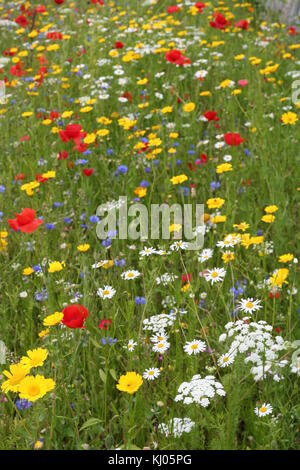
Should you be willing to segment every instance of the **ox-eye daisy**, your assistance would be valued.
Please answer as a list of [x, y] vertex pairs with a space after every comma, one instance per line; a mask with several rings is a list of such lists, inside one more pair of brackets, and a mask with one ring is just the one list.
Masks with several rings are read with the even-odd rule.
[[160, 373], [160, 370], [157, 368], [148, 368], [150, 369], [146, 369], [143, 374], [143, 378], [147, 380], [153, 380], [159, 377]]
[[122, 279], [128, 280], [132, 280], [140, 276], [140, 272], [139, 272], [135, 270], [129, 270], [121, 274]]
[[246, 313], [250, 313], [250, 314], [262, 308], [262, 307], [259, 300], [255, 300], [252, 298], [249, 298], [245, 299], [241, 299], [238, 306], [239, 309]]
[[113, 287], [109, 286], [105, 286], [104, 288], [100, 288], [97, 290], [97, 294], [100, 298], [105, 299], [110, 299], [115, 295], [116, 291]]
[[206, 345], [203, 341], [199, 340], [192, 340], [194, 341], [187, 342], [184, 347], [184, 351], [189, 355], [195, 355], [206, 350]]
[[218, 282], [224, 281], [223, 280], [226, 274], [226, 270], [223, 268], [215, 268], [211, 270], [208, 269], [205, 273], [204, 276], [206, 280], [211, 282], [211, 284], [215, 284], [213, 283]]
[[270, 404], [262, 403], [264, 404], [260, 407], [256, 407], [255, 410], [255, 414], [260, 417], [266, 416], [267, 415], [272, 414], [273, 409], [271, 405]]

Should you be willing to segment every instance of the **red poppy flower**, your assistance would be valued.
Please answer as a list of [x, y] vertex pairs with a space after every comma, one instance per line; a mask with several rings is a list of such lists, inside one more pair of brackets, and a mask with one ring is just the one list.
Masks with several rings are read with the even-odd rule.
[[87, 169], [83, 169], [83, 174], [88, 177], [92, 175], [94, 171], [94, 169], [92, 168], [85, 168]]
[[54, 2], [58, 5], [60, 5], [64, 3], [64, 0], [54, 0]]
[[20, 77], [23, 75], [27, 74], [26, 73], [23, 68], [24, 63], [20, 61], [15, 65], [11, 67], [10, 68], [10, 72], [13, 76]]
[[238, 81], [238, 85], [244, 87], [248, 85], [248, 83], [249, 83], [247, 79], [242, 79]]
[[246, 30], [247, 30], [249, 26], [249, 22], [246, 20], [239, 20], [236, 24], [235, 22], [235, 26], [241, 29]]
[[19, 173], [21, 174], [17, 174], [15, 177], [15, 181], [22, 180], [26, 179], [25, 178], [25, 174], [23, 173]]
[[165, 55], [165, 57], [168, 62], [177, 64], [178, 65], [190, 64], [191, 62], [188, 58], [183, 55], [182, 54], [179, 50], [175, 49], [168, 51]]
[[207, 155], [203, 153], [203, 154], [200, 155], [200, 158], [195, 161], [196, 166], [197, 165], [206, 164], [207, 162]]
[[64, 151], [63, 152], [59, 152], [59, 155], [58, 160], [64, 160], [68, 158], [68, 152]]
[[121, 49], [125, 46], [124, 45], [121, 41], [116, 41], [115, 44], [115, 48], [117, 49]]
[[129, 91], [125, 91], [122, 96], [122, 97], [126, 98], [129, 102], [132, 102], [132, 96], [130, 92]]
[[77, 145], [81, 144], [80, 143], [80, 139], [85, 135], [81, 131], [81, 125], [77, 124], [70, 124], [66, 126], [65, 130], [60, 130], [59, 133], [60, 137], [63, 142], [68, 142], [69, 140], [73, 140], [73, 142]]
[[207, 120], [207, 121], [211, 122], [209, 121], [219, 121], [219, 119], [217, 115], [217, 112], [215, 111], [206, 111], [203, 115]]
[[61, 32], [54, 31], [52, 32], [48, 32], [47, 35], [47, 39], [54, 40], [62, 40], [63, 38], [63, 36]]
[[22, 232], [27, 233], [31, 233], [35, 231], [43, 222], [43, 221], [39, 219], [35, 219], [35, 215], [36, 213], [34, 209], [30, 208], [25, 208], [20, 214], [16, 214], [16, 219], [9, 219], [8, 222], [10, 226], [14, 231], [18, 231], [19, 230]]
[[103, 330], [107, 330], [109, 328], [107, 327], [111, 327], [112, 323], [110, 319], [102, 319], [99, 323], [99, 328]]
[[169, 6], [167, 9], [167, 13], [171, 14], [176, 13], [180, 11], [180, 8], [176, 5], [172, 5], [174, 6]]
[[46, 12], [46, 7], [43, 5], [38, 5], [35, 10], [37, 13], [42, 13]]
[[288, 35], [289, 34], [291, 36], [297, 35], [297, 31], [295, 27], [291, 26], [289, 29]]
[[64, 315], [62, 322], [65, 325], [70, 328], [83, 328], [84, 326], [84, 322], [87, 317], [89, 313], [87, 309], [83, 306], [79, 304], [75, 304], [68, 306], [61, 311]]
[[237, 146], [243, 143], [244, 141], [244, 139], [237, 133], [228, 133], [224, 135], [224, 138], [227, 145], [233, 146]]
[[185, 274], [182, 275], [181, 280], [182, 278], [182, 283], [183, 285], [190, 282], [191, 280], [191, 275], [188, 273], [187, 275]]
[[220, 13], [214, 13], [214, 15], [215, 21], [211, 22], [210, 21], [210, 26], [216, 29], [224, 30], [228, 24], [228, 23], [225, 17]]
[[202, 13], [204, 8], [206, 7], [206, 4], [201, 2], [196, 2], [194, 6], [197, 8], [199, 13]]
[[23, 28], [25, 28], [28, 24], [27, 18], [23, 15], [19, 15], [16, 19], [15, 17], [15, 22], [20, 26]]

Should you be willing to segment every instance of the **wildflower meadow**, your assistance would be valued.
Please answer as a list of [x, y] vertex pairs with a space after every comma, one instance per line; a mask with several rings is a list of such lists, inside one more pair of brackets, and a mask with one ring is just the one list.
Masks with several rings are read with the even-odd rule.
[[0, 450], [299, 450], [300, 302], [299, 296], [300, 96], [300, 31], [296, 20], [290, 25], [255, 1], [129, 0], [0, 0]]

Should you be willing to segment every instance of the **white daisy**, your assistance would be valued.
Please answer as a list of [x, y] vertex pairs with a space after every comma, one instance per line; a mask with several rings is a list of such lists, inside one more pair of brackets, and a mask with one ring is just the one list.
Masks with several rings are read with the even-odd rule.
[[100, 288], [97, 290], [97, 294], [100, 298], [105, 299], [110, 299], [115, 295], [116, 291], [112, 286], [105, 286], [104, 288]]
[[234, 362], [235, 357], [232, 353], [231, 355], [227, 354], [223, 354], [219, 359], [218, 361], [218, 365], [223, 368], [228, 366]]
[[166, 341], [162, 340], [162, 341], [155, 343], [152, 349], [155, 352], [160, 352], [158, 353], [162, 354], [168, 350], [171, 344]]
[[254, 312], [262, 308], [262, 307], [260, 304], [260, 300], [255, 300], [252, 298], [248, 298], [246, 299], [242, 299], [239, 302], [238, 308], [243, 311], [243, 312], [252, 314]]
[[189, 243], [185, 242], [184, 242], [180, 240], [173, 243], [170, 247], [171, 251], [174, 251], [185, 250], [189, 247]]
[[184, 347], [184, 351], [189, 355], [195, 355], [201, 352], [205, 351], [206, 347], [206, 343], [200, 340], [192, 340], [194, 341], [187, 342]]
[[202, 263], [210, 259], [213, 255], [213, 250], [211, 249], [203, 249], [199, 256], [198, 257], [198, 261]]
[[124, 349], [126, 349], [130, 351], [131, 352], [132, 352], [137, 344], [138, 343], [133, 341], [135, 340], [131, 339], [128, 342], [127, 346], [124, 346]]
[[223, 268], [215, 268], [211, 270], [207, 269], [204, 275], [204, 276], [206, 280], [211, 282], [211, 284], [215, 284], [213, 283], [218, 282], [224, 281], [223, 280], [226, 274], [226, 270]]
[[128, 280], [132, 280], [140, 276], [140, 272], [139, 272], [135, 270], [129, 270], [121, 274], [122, 279]]
[[144, 257], [146, 256], [150, 256], [152, 254], [156, 254], [156, 249], [152, 247], [144, 247], [144, 249], [143, 250], [139, 252], [140, 256]]
[[143, 378], [147, 380], [153, 380], [159, 377], [160, 373], [160, 370], [157, 368], [148, 368], [150, 369], [146, 369], [143, 374]]
[[273, 409], [271, 405], [270, 404], [262, 403], [264, 404], [260, 407], [256, 407], [255, 410], [255, 414], [260, 417], [266, 416], [267, 415], [272, 414]]

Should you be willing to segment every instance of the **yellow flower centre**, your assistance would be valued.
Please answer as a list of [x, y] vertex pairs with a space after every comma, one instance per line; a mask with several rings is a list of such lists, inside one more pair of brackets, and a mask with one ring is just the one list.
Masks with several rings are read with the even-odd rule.
[[263, 407], [260, 408], [260, 412], [265, 413], [267, 410], [267, 408], [263, 406]]
[[246, 303], [246, 308], [253, 308], [253, 303], [249, 301]]
[[32, 384], [28, 389], [28, 395], [33, 396], [35, 396], [39, 394], [40, 392], [40, 388], [38, 384]]

